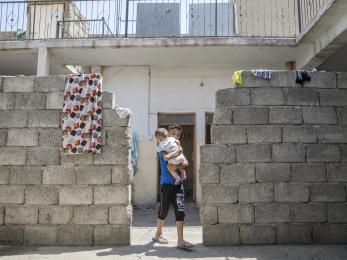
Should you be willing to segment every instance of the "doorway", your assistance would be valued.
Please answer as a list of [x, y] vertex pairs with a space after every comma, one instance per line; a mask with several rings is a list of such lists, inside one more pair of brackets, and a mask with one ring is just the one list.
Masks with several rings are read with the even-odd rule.
[[[187, 177], [185, 184], [185, 199], [191, 201], [195, 199], [195, 186], [196, 174], [194, 165], [195, 159], [195, 114], [192, 113], [188, 114], [178, 114], [158, 113], [158, 128], [161, 127], [166, 128], [172, 124], [179, 124], [182, 128], [182, 132], [180, 141], [183, 149], [184, 154], [188, 161], [189, 165], [186, 169]], [[158, 163], [158, 182], [157, 197], [159, 201], [160, 172], [159, 161]]]

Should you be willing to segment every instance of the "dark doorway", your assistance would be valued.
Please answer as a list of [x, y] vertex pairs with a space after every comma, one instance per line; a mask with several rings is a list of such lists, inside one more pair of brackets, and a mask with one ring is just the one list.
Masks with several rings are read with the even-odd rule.
[[[194, 151], [195, 145], [195, 114], [158, 114], [158, 127], [162, 127], [167, 128], [171, 124], [179, 124], [183, 130], [180, 141], [185, 155], [189, 163], [189, 165], [186, 170], [187, 174], [187, 179], [185, 182], [185, 198], [188, 200], [193, 200], [194, 198], [195, 184], [194, 180], [196, 179], [194, 165], [195, 159], [195, 155]], [[160, 168], [158, 162], [158, 188], [159, 186], [160, 176]], [[158, 200], [159, 198], [159, 188], [158, 189]]]

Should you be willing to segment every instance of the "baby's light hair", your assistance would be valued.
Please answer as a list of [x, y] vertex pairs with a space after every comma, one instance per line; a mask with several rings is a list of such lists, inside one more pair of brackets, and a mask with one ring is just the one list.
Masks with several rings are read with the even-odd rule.
[[155, 137], [160, 137], [167, 138], [168, 136], [168, 131], [164, 128], [158, 128], [155, 132]]

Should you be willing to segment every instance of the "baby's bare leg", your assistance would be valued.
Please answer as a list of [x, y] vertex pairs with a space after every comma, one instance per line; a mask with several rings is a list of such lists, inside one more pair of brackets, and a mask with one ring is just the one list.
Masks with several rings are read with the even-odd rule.
[[168, 163], [168, 167], [167, 165], [168, 170], [176, 181], [176, 184], [180, 179], [180, 178], [177, 173], [175, 169], [175, 166], [172, 164]]

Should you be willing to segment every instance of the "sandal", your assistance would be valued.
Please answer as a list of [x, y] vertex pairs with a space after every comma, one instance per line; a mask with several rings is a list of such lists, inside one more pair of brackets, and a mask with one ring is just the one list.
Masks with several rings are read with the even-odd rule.
[[193, 250], [191, 249], [195, 246], [194, 245], [186, 241], [185, 240], [182, 244], [178, 245], [177, 244], [177, 249], [186, 250]]
[[152, 239], [152, 241], [153, 241], [160, 244], [168, 244], [168, 240], [164, 237], [162, 236], [156, 237], [155, 235]]

